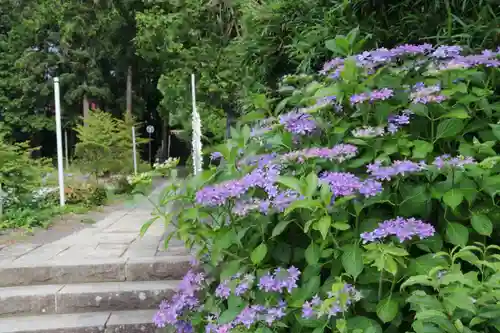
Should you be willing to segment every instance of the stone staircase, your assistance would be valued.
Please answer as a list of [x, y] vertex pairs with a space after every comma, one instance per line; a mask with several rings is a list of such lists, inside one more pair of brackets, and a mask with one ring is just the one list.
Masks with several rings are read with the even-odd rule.
[[162, 251], [164, 229], [160, 222], [153, 224], [144, 237], [139, 237], [138, 232], [141, 225], [149, 218], [151, 207], [144, 203], [132, 208], [116, 211], [94, 225], [51, 243], [45, 244], [22, 244], [6, 247], [0, 250], [0, 333], [151, 333], [157, 331], [152, 323], [152, 317], [161, 300], [169, 297], [175, 290], [178, 283], [189, 267], [189, 256], [180, 243], [166, 251]]

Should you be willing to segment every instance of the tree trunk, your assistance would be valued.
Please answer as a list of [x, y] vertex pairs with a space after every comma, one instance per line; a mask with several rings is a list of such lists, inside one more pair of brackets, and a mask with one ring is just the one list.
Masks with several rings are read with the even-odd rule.
[[131, 117], [132, 115], [132, 67], [128, 66], [127, 78], [126, 95], [126, 111], [128, 116]]

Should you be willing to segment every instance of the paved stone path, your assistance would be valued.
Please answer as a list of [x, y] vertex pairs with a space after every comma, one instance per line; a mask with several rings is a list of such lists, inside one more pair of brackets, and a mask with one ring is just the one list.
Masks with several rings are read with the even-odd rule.
[[[154, 222], [143, 237], [138, 234], [143, 223], [151, 219], [154, 206], [150, 201], [145, 198], [135, 203], [133, 207], [123, 207], [115, 211], [96, 223], [61, 239], [45, 244], [27, 242], [9, 245], [2, 245], [0, 249], [0, 265], [5, 265], [38, 262], [43, 261], [57, 261], [104, 258], [108, 259], [115, 258], [140, 258], [186, 253], [181, 242], [172, 240], [168, 252], [163, 249], [163, 240], [165, 229], [161, 220]], [[164, 186], [160, 186], [151, 194], [150, 199], [155, 203]]]
[[[171, 240], [168, 250], [163, 250], [163, 238], [166, 233], [161, 220], [154, 222], [142, 238], [139, 233], [141, 226], [152, 217], [153, 205], [146, 198], [138, 201], [131, 207], [120, 207], [95, 224], [52, 242], [22, 243], [4, 246], [0, 249], [0, 333], [153, 333], [157, 331], [152, 324], [152, 316], [160, 301], [171, 296], [181, 278], [189, 267], [189, 255], [180, 241]], [[154, 190], [150, 197], [153, 202], [157, 201], [165, 184]]]

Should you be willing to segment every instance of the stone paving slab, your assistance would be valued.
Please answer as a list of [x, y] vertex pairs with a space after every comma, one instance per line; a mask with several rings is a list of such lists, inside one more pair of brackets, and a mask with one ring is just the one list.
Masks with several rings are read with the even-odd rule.
[[69, 314], [47, 315], [23, 317], [23, 320], [14, 317], [12, 318], [0, 319], [0, 332], [5, 333], [159, 333], [163, 331], [156, 329], [152, 323], [155, 310], [136, 310], [134, 311], [100, 312], [91, 313]]
[[110, 311], [100, 313], [87, 313], [77, 314], [55, 315], [48, 315], [23, 317], [23, 321], [15, 317], [3, 319], [0, 319], [0, 332], [5, 333], [92, 333], [100, 333], [104, 332], [106, 324], [111, 315]]
[[165, 332], [161, 329], [156, 329], [152, 323], [152, 319], [154, 315], [155, 311], [145, 310], [140, 311], [133, 311], [113, 312], [110, 317], [106, 324], [105, 333], [146, 333]]
[[65, 286], [61, 285], [43, 285], [39, 286], [19, 287], [0, 288], [0, 316], [24, 314], [56, 313], [56, 300], [55, 295]]
[[75, 313], [101, 311], [115, 311], [141, 309], [155, 309], [162, 300], [170, 297], [176, 289], [179, 281], [141, 281], [137, 282], [114, 282], [56, 285], [29, 286], [0, 288], [0, 317], [27, 315]]
[[189, 268], [190, 255], [175, 255], [173, 256], [158, 256], [146, 258], [92, 258], [54, 261], [22, 263], [22, 265], [15, 262], [0, 267], [0, 287], [49, 284], [87, 283], [94, 282], [139, 281], [178, 279], [182, 278]]

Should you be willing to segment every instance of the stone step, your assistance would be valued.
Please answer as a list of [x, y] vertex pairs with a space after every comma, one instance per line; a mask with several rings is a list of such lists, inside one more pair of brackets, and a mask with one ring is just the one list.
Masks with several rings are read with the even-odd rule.
[[163, 299], [169, 298], [176, 290], [179, 281], [134, 281], [130, 282], [114, 282], [56, 285], [23, 286], [0, 288], [0, 317], [28, 315], [78, 313], [101, 311], [115, 311], [145, 309], [155, 309]]
[[133, 311], [103, 312], [72, 314], [63, 314], [19, 317], [15, 317], [0, 319], [0, 332], [5, 333], [158, 333], [163, 331], [155, 328], [151, 321], [156, 310], [135, 310]]
[[191, 257], [186, 255], [161, 256], [138, 258], [99, 258], [91, 259], [57, 260], [10, 263], [0, 265], [0, 287], [36, 285], [80, 283], [123, 281], [177, 280], [182, 278], [190, 266], [189, 261]]

